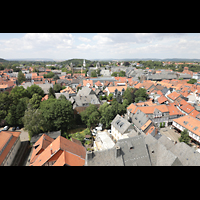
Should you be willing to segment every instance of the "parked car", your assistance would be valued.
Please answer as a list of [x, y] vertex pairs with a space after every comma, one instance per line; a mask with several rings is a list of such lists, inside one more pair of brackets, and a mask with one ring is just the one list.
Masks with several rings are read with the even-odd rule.
[[9, 127], [10, 126], [5, 126], [3, 129], [3, 131], [8, 131]]
[[16, 130], [20, 130], [19, 126], [18, 128], [17, 126]]
[[109, 128], [108, 133], [111, 133], [111, 130]]
[[12, 131], [15, 131], [16, 129], [16, 127], [14, 127], [13, 126]]

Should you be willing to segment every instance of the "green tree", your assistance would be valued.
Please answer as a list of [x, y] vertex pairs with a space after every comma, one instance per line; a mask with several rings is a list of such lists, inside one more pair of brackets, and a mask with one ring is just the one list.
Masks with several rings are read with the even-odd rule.
[[148, 93], [147, 95], [146, 90], [145, 88], [139, 88], [135, 93], [135, 101], [136, 103], [140, 101], [141, 100], [142, 101], [146, 101], [148, 97]]
[[29, 97], [29, 94], [26, 89], [22, 86], [15, 86], [11, 91], [10, 96], [14, 102], [15, 103], [16, 102], [20, 99], [24, 97]]
[[60, 130], [63, 132], [68, 129], [72, 128], [72, 127], [74, 123], [74, 114], [71, 102], [63, 98], [61, 99], [57, 99], [51, 98], [47, 100], [40, 103], [40, 111], [42, 112], [48, 131], [51, 131]]
[[18, 73], [18, 79], [17, 77], [18, 83], [19, 84], [20, 84], [27, 79], [25, 78], [24, 74], [20, 71]]
[[111, 92], [107, 97], [108, 100], [112, 100], [113, 98], [113, 94]]
[[36, 93], [41, 96], [44, 97], [44, 92], [41, 87], [40, 87], [37, 85], [34, 84], [29, 87], [27, 87], [27, 90], [29, 98], [32, 98], [35, 93]]
[[52, 72], [47, 73], [49, 74], [44, 74], [44, 78], [53, 78], [55, 74]]
[[53, 88], [51, 86], [49, 89], [49, 93], [48, 94], [49, 98], [55, 98], [55, 92]]
[[120, 71], [119, 73], [119, 77], [125, 77], [126, 76], [125, 71]]
[[134, 103], [135, 99], [135, 93], [137, 90], [138, 89], [134, 88], [127, 87], [127, 88], [122, 96], [124, 100], [127, 99], [128, 100], [128, 104]]
[[129, 103], [127, 99], [124, 99], [123, 102], [124, 107], [127, 108], [129, 104]]
[[1, 92], [0, 95], [0, 121], [5, 119], [6, 115], [7, 117], [8, 111], [9, 110], [11, 103], [12, 105], [12, 99], [8, 92], [6, 90], [5, 92]]
[[54, 84], [53, 88], [55, 92], [55, 93], [59, 93], [61, 89], [62, 89], [61, 84]]
[[33, 94], [32, 98], [29, 100], [29, 102], [32, 106], [34, 109], [40, 108], [39, 107], [41, 102], [42, 96], [41, 97], [38, 93], [34, 93], [36, 94]]
[[190, 140], [191, 140], [189, 136], [188, 130], [186, 128], [185, 130], [181, 132], [181, 137], [179, 139], [180, 142], [186, 142], [184, 143], [189, 144]]
[[80, 113], [81, 117], [81, 120], [86, 124], [88, 128], [90, 128], [94, 126], [99, 123], [100, 117], [100, 115], [96, 105], [92, 104], [90, 104], [84, 111]]
[[49, 131], [46, 128], [46, 123], [41, 111], [38, 109], [34, 109], [29, 103], [27, 110], [26, 110], [23, 118], [22, 119], [22, 120], [24, 124], [24, 129], [28, 131], [30, 137], [34, 136], [32, 135], [40, 134], [38, 133]]
[[91, 73], [91, 77], [97, 77], [97, 74], [95, 70], [94, 69]]
[[186, 83], [193, 84], [197, 82], [197, 80], [195, 79], [191, 79]]
[[26, 110], [29, 99], [26, 97], [19, 99], [18, 102], [13, 103], [10, 107], [8, 111], [8, 114], [5, 119], [9, 126], [15, 126], [20, 125], [18, 126], [23, 126], [22, 118], [24, 115], [25, 110]]

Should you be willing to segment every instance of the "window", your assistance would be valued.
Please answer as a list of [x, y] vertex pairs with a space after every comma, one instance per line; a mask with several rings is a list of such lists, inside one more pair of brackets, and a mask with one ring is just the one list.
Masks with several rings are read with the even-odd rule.
[[118, 125], [120, 121], [121, 120], [117, 120], [116, 123]]

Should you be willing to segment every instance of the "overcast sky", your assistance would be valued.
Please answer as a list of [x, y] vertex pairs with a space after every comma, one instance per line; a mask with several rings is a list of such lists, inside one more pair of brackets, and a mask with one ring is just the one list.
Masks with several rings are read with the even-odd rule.
[[156, 58], [160, 59], [169, 58], [195, 58], [200, 59], [200, 33], [0, 33], [0, 58], [8, 59], [39, 58], [48, 58], [56, 60], [65, 60], [74, 58], [97, 59], [102, 59], [111, 58], [115, 59], [132, 58]]

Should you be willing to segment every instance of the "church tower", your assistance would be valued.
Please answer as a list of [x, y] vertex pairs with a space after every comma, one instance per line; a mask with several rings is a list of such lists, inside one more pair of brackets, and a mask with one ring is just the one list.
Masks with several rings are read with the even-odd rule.
[[83, 63], [83, 67], [85, 67], [86, 66], [85, 59], [84, 59]]
[[96, 67], [96, 69], [99, 69], [100, 68], [100, 64], [101, 63], [97, 62]]

